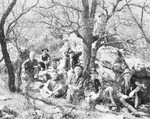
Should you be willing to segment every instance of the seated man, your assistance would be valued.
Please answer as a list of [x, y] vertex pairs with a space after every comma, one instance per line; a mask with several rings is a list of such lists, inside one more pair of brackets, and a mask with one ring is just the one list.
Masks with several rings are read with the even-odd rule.
[[67, 82], [68, 86], [67, 97], [67, 101], [68, 103], [72, 103], [78, 99], [75, 98], [82, 96], [84, 97], [84, 90], [85, 84], [85, 80], [83, 76], [83, 67], [80, 65], [76, 65], [74, 69], [74, 73], [70, 76], [68, 78]]
[[63, 79], [67, 77], [64, 77], [64, 76], [66, 73], [65, 69], [58, 69], [58, 63], [57, 65], [58, 59], [54, 58], [52, 60], [51, 66], [48, 70], [47, 74], [51, 75], [51, 72], [56, 71], [58, 72], [59, 76], [59, 78]]
[[47, 82], [44, 86], [40, 91], [41, 94], [44, 98], [53, 97], [51, 96], [56, 97], [60, 97], [64, 95], [66, 91], [66, 86], [62, 80], [60, 78], [59, 80], [58, 73], [55, 71], [54, 70], [51, 74], [51, 79], [47, 81]]
[[24, 78], [23, 79], [24, 83], [27, 82], [27, 85], [25, 85], [25, 89], [28, 87], [26, 86], [30, 83], [29, 82], [35, 81], [33, 80], [36, 79], [38, 76], [38, 62], [35, 58], [35, 52], [31, 51], [33, 52], [30, 52], [29, 59], [26, 60], [22, 65], [22, 73], [24, 74]]
[[[132, 91], [134, 87], [134, 82], [135, 84], [134, 80], [131, 80], [129, 84], [125, 82], [127, 81], [124, 79], [121, 84], [119, 89], [117, 85], [115, 85], [117, 86], [113, 88], [113, 92], [115, 92], [113, 96], [113, 97], [117, 97], [115, 98], [117, 99], [128, 109], [134, 114], [132, 115], [139, 116], [140, 116], [137, 110], [133, 107], [132, 103], [133, 102], [129, 99], [134, 96], [131, 95], [135, 95], [133, 93]], [[125, 78], [127, 78], [131, 77], [132, 74], [128, 73], [126, 73], [124, 77]], [[131, 91], [132, 93], [130, 93]]]
[[51, 58], [49, 54], [48, 53], [49, 50], [46, 48], [44, 49], [42, 49], [41, 62], [39, 63], [41, 67], [41, 70], [47, 70], [51, 63]]
[[135, 87], [129, 94], [129, 98], [134, 98], [135, 95], [135, 102], [134, 107], [137, 108], [138, 108], [141, 103], [142, 99], [144, 98], [144, 94], [147, 92], [147, 88], [149, 84], [149, 80], [147, 78], [143, 78], [143, 79], [136, 81], [135, 82]]

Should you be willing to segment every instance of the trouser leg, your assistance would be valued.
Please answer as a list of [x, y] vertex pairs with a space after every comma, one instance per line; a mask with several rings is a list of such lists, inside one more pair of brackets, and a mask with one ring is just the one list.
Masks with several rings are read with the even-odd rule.
[[136, 109], [128, 103], [126, 101], [124, 98], [120, 98], [121, 103], [134, 114], [135, 114], [139, 115]]
[[105, 90], [105, 92], [108, 92], [110, 97], [111, 103], [116, 105], [114, 98], [114, 89], [111, 87], [107, 87]]
[[67, 92], [67, 97], [66, 98], [68, 103], [71, 103], [72, 101], [73, 93], [74, 93], [73, 89], [68, 89]]
[[41, 96], [45, 98], [48, 98], [50, 95], [43, 89], [41, 89], [40, 92]]

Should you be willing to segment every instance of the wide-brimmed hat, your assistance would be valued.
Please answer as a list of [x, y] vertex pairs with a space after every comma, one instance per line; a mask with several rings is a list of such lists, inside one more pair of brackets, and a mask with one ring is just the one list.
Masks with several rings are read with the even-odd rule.
[[44, 48], [43, 50], [42, 48], [42, 53], [44, 50], [48, 50], [46, 51], [49, 52], [48, 48]]

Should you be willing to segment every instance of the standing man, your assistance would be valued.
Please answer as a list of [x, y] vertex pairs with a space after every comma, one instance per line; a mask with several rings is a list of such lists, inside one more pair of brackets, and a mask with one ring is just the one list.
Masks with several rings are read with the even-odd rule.
[[98, 16], [98, 20], [96, 22], [94, 26], [93, 33], [93, 42], [97, 40], [103, 36], [105, 34], [106, 30], [106, 16], [103, 12], [102, 14]]
[[76, 65], [74, 68], [74, 73], [69, 77], [68, 78], [67, 83], [68, 87], [67, 94], [67, 102], [70, 103], [74, 103], [72, 102], [77, 101], [79, 100], [75, 98], [84, 97], [84, 93], [85, 83], [86, 85], [85, 79], [83, 73], [83, 67], [80, 65]]
[[30, 52], [29, 59], [26, 60], [22, 65], [22, 72], [24, 75], [23, 82], [24, 86], [23, 91], [25, 93], [27, 93], [28, 89], [30, 85], [30, 83], [34, 81], [34, 79], [36, 79], [38, 75], [38, 62], [35, 58], [35, 52], [31, 51], [33, 52]]

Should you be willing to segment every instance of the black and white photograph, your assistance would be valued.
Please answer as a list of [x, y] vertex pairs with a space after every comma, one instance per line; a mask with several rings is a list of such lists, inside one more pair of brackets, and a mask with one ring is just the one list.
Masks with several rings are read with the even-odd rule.
[[0, 119], [150, 119], [150, 0], [0, 0]]

